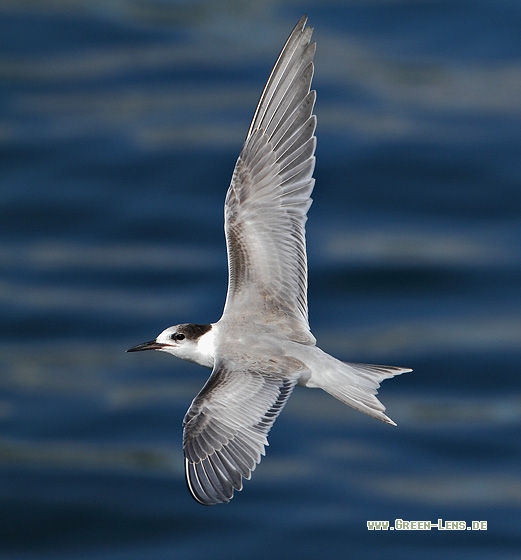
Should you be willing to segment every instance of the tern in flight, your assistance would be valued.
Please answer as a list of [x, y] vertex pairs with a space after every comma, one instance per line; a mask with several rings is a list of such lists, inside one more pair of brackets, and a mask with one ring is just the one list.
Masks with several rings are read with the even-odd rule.
[[183, 443], [187, 484], [192, 495], [199, 503], [206, 505], [228, 502], [241, 487], [243, 479], [248, 479], [266, 451], [268, 433], [296, 385], [322, 389], [349, 406], [386, 423], [396, 425], [384, 414], [385, 408], [375, 396], [382, 380], [412, 370], [399, 367], [342, 362], [318, 348], [308, 322], [305, 227], [313, 186], [316, 117], [312, 114], [316, 95], [311, 89], [315, 43], [310, 43], [312, 28], [307, 27], [304, 15], [293, 29], [273, 67], [256, 108], [225, 199], [225, 229], [229, 274], [228, 289], [223, 314], [218, 322], [210, 324], [181, 324], [167, 328], [152, 341], [135, 346], [127, 351], [159, 350], [212, 369], [209, 379], [193, 401], [184, 419]]

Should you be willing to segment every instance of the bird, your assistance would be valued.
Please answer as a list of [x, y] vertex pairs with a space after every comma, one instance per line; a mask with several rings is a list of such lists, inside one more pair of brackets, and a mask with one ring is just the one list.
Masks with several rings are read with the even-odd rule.
[[316, 94], [311, 88], [316, 43], [311, 41], [312, 30], [304, 14], [292, 30], [270, 73], [253, 116], [225, 198], [224, 223], [229, 273], [226, 300], [221, 318], [213, 324], [180, 324], [167, 328], [153, 340], [132, 347], [127, 352], [158, 350], [211, 369], [210, 377], [192, 402], [183, 420], [183, 444], [186, 482], [193, 498], [202, 505], [226, 504], [251, 476], [266, 451], [268, 433], [296, 386], [322, 389], [342, 402], [365, 414], [392, 425], [397, 425], [384, 413], [385, 407], [376, 397], [380, 383], [386, 379], [413, 370], [401, 367], [342, 362], [318, 348], [309, 326], [307, 294], [308, 280], [305, 228], [314, 182], [316, 117], [313, 113]]

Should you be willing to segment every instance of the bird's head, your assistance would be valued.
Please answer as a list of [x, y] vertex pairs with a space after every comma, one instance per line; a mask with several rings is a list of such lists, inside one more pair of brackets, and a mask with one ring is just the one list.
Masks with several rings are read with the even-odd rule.
[[133, 352], [148, 350], [157, 350], [169, 353], [179, 358], [200, 364], [207, 367], [213, 367], [214, 358], [213, 353], [214, 348], [212, 326], [211, 324], [204, 325], [194, 324], [180, 324], [168, 328], [159, 334], [156, 339], [136, 345], [126, 351]]

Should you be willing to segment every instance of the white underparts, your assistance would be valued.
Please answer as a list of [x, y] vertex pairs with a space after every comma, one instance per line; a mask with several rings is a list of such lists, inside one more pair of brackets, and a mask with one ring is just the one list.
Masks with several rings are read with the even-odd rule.
[[198, 360], [199, 364], [206, 367], [213, 368], [214, 363], [215, 347], [215, 332], [214, 328], [213, 328], [199, 338], [197, 342]]

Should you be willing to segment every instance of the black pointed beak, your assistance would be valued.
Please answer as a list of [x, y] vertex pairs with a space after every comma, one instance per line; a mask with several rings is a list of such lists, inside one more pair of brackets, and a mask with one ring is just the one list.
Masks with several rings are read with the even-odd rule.
[[164, 344], [159, 343], [155, 340], [147, 342], [146, 342], [132, 347], [125, 352], [133, 352], [149, 350], [158, 350], [164, 347]]

